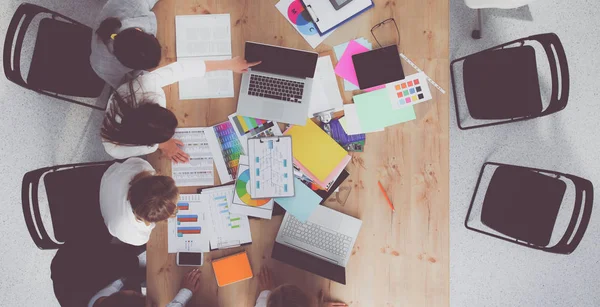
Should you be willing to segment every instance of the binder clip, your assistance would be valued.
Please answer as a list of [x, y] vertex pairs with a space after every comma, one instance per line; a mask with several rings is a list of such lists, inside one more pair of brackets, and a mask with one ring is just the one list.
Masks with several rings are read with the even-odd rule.
[[333, 118], [334, 113], [334, 109], [330, 109], [326, 110], [312, 115], [318, 118], [318, 119], [322, 124], [322, 128], [327, 134], [331, 136], [331, 132], [330, 123]]

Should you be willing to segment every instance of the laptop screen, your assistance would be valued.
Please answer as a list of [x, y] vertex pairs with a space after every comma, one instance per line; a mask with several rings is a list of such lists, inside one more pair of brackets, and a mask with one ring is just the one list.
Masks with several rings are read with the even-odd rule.
[[267, 45], [259, 44], [250, 42], [246, 42], [245, 47], [245, 59], [249, 62], [263, 61], [259, 65], [252, 67], [252, 70], [300, 78], [313, 78], [314, 76], [318, 54], [316, 53]]

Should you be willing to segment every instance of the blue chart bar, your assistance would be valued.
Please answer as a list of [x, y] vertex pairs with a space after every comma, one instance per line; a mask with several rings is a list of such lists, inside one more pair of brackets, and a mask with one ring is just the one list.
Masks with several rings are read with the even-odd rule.
[[228, 203], [221, 203], [217, 205], [223, 207], [228, 205], [226, 204]]
[[223, 210], [219, 212], [221, 213], [227, 213], [230, 211], [226, 209], [227, 210]]
[[217, 196], [213, 199], [218, 200], [225, 200], [226, 198], [226, 196], [224, 195], [220, 196]]

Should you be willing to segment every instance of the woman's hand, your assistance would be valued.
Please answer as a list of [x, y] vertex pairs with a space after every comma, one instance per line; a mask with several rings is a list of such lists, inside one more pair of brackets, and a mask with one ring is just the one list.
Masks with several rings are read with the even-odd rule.
[[261, 292], [265, 290], [273, 290], [274, 286], [272, 274], [270, 270], [267, 266], [262, 266], [261, 271], [258, 275], [259, 283], [259, 292]]
[[158, 148], [160, 149], [163, 155], [164, 155], [176, 163], [185, 163], [189, 161], [189, 155], [180, 148], [184, 145], [180, 140], [175, 139], [171, 139], [161, 144], [160, 143]]
[[198, 269], [194, 269], [186, 274], [182, 282], [182, 284], [181, 288], [185, 288], [189, 290], [194, 294], [195, 294], [199, 291], [201, 286], [200, 283], [201, 273]]
[[229, 64], [231, 70], [237, 73], [241, 73], [246, 72], [249, 68], [260, 64], [261, 62], [260, 61], [251, 63], [249, 63], [243, 58], [239, 56], [237, 56], [231, 59]]

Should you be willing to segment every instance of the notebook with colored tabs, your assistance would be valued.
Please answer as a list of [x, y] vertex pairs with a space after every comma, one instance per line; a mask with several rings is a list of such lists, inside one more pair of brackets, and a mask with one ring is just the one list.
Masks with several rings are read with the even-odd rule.
[[[292, 126], [283, 134], [291, 136], [293, 140], [292, 147], [293, 157], [305, 168], [319, 180], [325, 181], [331, 174], [346, 158], [349, 154], [342, 147], [317, 125], [312, 120], [308, 119], [305, 126]], [[391, 110], [391, 105], [388, 104]]]
[[215, 274], [218, 286], [221, 287], [252, 278], [253, 274], [246, 251], [222, 258], [213, 260], [212, 264]]

